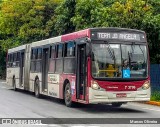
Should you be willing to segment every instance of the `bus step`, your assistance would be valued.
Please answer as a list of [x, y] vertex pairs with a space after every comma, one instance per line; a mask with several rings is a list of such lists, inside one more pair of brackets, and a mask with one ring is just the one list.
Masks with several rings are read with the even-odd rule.
[[85, 104], [88, 102], [84, 100], [77, 99], [77, 103], [78, 102]]

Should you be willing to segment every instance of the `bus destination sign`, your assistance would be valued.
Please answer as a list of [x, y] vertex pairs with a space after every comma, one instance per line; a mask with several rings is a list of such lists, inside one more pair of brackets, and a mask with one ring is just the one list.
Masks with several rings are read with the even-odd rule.
[[144, 35], [140, 34], [142, 35], [138, 34], [128, 33], [104, 33], [98, 32], [97, 34], [97, 38], [100, 39], [115, 39], [126, 40], [130, 40], [131, 41], [132, 40], [137, 41], [141, 41], [141, 37], [144, 41], [145, 36], [144, 38]]

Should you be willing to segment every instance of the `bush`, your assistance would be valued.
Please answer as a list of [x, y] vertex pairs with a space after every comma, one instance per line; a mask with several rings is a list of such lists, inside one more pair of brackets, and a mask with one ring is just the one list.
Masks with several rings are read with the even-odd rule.
[[160, 101], [160, 91], [154, 91], [151, 95], [151, 101]]

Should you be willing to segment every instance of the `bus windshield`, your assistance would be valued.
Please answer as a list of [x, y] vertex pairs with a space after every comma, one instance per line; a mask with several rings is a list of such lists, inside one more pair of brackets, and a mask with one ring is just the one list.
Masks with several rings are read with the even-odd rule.
[[92, 45], [92, 69], [92, 76], [95, 78], [146, 78], [147, 76], [147, 52], [146, 45], [128, 44], [99, 44], [95, 43], [93, 44]]

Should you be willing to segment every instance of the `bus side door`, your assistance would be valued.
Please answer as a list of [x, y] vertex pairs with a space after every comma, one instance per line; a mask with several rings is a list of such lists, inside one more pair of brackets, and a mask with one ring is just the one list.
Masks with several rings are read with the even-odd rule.
[[77, 62], [76, 77], [76, 98], [78, 99], [85, 100], [86, 90], [86, 75], [87, 77], [86, 72], [86, 43], [81, 43], [83, 44], [78, 44], [76, 45], [77, 53], [76, 51], [77, 55], [76, 54], [77, 58]]
[[19, 80], [20, 84], [19, 83], [20, 87], [23, 87], [25, 85], [23, 84], [24, 78], [24, 67], [25, 57], [25, 53], [26, 52], [22, 51], [20, 53], [20, 80], [19, 78], [20, 82]]

